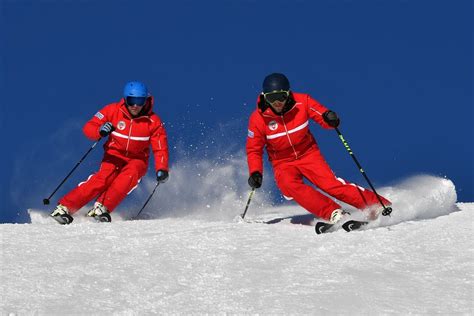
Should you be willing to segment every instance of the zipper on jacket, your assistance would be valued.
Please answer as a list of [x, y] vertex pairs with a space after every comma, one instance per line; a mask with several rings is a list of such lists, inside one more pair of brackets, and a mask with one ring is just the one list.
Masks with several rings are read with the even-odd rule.
[[293, 145], [288, 132], [284, 118], [284, 117], [285, 116], [281, 115], [282, 120], [288, 140], [291, 146], [295, 156], [295, 159], [298, 159], [298, 156], [294, 146]]
[[133, 119], [131, 119], [130, 124], [129, 133], [127, 141], [126, 150], [125, 156], [129, 157], [128, 156], [128, 149], [130, 141], [131, 134], [133, 123]]

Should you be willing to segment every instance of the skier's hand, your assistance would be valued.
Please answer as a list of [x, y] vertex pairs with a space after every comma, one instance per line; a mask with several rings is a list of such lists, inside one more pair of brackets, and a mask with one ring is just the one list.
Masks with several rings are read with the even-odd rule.
[[111, 132], [115, 130], [111, 122], [106, 122], [101, 126], [99, 130], [99, 135], [100, 133], [101, 137], [105, 137], [109, 135]]
[[340, 120], [335, 112], [329, 110], [324, 113], [323, 114], [323, 118], [326, 123], [330, 126], [336, 128], [339, 126], [340, 122]]
[[169, 175], [168, 171], [164, 170], [158, 170], [156, 174], [157, 181], [160, 183], [163, 183], [167, 181], [169, 176]]
[[260, 172], [256, 171], [251, 174], [248, 180], [248, 182], [249, 186], [253, 188], [253, 189], [260, 188], [262, 184], [263, 178], [262, 174]]

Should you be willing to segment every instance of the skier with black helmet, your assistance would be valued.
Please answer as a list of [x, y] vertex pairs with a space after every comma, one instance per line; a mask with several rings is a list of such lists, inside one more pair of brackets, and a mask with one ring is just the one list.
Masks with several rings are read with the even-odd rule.
[[154, 100], [144, 83], [137, 81], [126, 82], [123, 93], [123, 98], [118, 102], [109, 104], [99, 111], [84, 125], [83, 130], [85, 136], [92, 140], [97, 140], [103, 137], [108, 137], [104, 147], [104, 156], [99, 171], [94, 174], [60, 199], [56, 208], [50, 215], [61, 224], [69, 224], [74, 220], [71, 215], [95, 198], [96, 202], [87, 215], [101, 222], [111, 222], [110, 214], [128, 194], [136, 188], [141, 178], [147, 173], [150, 145], [153, 151], [157, 181], [163, 183], [168, 179], [168, 156], [167, 135], [161, 120], [153, 111]]
[[[371, 191], [337, 177], [326, 162], [309, 128], [309, 119], [313, 120], [324, 128], [335, 128], [339, 126], [340, 120], [335, 112], [331, 111], [307, 94], [297, 93], [290, 90], [290, 83], [286, 76], [280, 73], [272, 73], [264, 78], [262, 92], [257, 99], [257, 108], [251, 115], [249, 121], [247, 142], [246, 146], [248, 166], [250, 175], [248, 182], [253, 189], [258, 188], [262, 185], [263, 177], [263, 150], [266, 146], [269, 159], [272, 164], [275, 180], [284, 197], [289, 200], [293, 199], [301, 206], [311, 213], [333, 224], [341, 220], [344, 214], [339, 204], [303, 181], [304, 178], [329, 195], [337, 199], [362, 210], [369, 210], [376, 214], [380, 211], [377, 196]], [[386, 198], [380, 197], [385, 205], [392, 205]]]

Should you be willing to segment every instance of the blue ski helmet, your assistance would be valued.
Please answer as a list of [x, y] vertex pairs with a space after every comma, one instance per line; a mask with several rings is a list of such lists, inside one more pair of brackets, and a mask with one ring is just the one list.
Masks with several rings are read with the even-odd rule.
[[145, 84], [139, 81], [131, 81], [126, 83], [124, 88], [123, 93], [124, 98], [131, 97], [148, 97], [149, 95], [148, 90]]
[[262, 85], [263, 91], [263, 93], [267, 93], [275, 91], [289, 91], [290, 89], [290, 85], [289, 81], [285, 75], [280, 73], [273, 73], [267, 76], [266, 76], [264, 80]]

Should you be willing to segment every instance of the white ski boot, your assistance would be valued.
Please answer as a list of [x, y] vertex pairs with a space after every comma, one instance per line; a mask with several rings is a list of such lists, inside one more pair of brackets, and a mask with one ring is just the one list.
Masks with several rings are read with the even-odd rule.
[[70, 214], [69, 216], [69, 211], [67, 207], [63, 205], [59, 204], [58, 204], [54, 211], [49, 215], [59, 223], [63, 225], [65, 225], [69, 224], [73, 222], [73, 218]]
[[329, 223], [333, 225], [340, 221], [345, 213], [344, 211], [340, 209], [337, 209], [332, 212], [332, 213], [329, 220]]
[[99, 202], [95, 202], [93, 208], [88, 212], [86, 216], [92, 217], [98, 221], [101, 222], [111, 222], [111, 217], [106, 206], [105, 206]]

